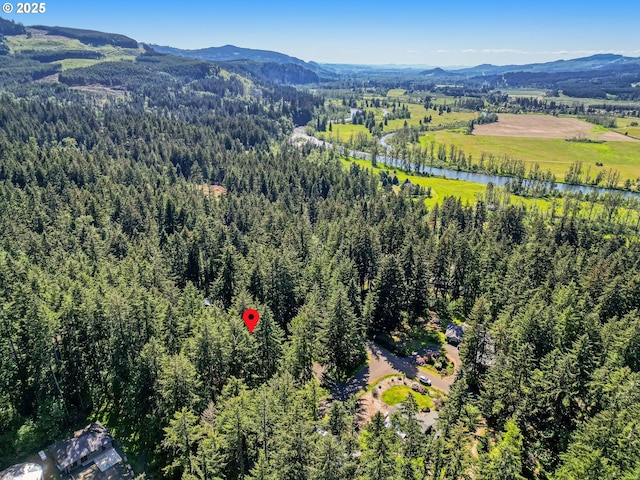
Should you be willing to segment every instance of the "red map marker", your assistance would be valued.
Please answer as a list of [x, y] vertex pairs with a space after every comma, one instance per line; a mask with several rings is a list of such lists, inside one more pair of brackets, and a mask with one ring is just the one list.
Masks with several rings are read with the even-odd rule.
[[259, 313], [255, 310], [251, 309], [247, 309], [243, 314], [243, 318], [244, 322], [248, 329], [251, 335], [259, 321], [260, 317]]

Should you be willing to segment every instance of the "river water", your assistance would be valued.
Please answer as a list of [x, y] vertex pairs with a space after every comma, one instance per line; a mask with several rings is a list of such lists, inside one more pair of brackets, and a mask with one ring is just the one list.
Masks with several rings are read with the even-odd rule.
[[[446, 168], [428, 167], [424, 167], [424, 172], [436, 176], [440, 176], [446, 178], [485, 184], [492, 183], [497, 186], [505, 186], [509, 182], [515, 179], [511, 177], [462, 171]], [[640, 193], [606, 188], [580, 185], [575, 185], [558, 182], [554, 185], [556, 190], [562, 192], [587, 194], [596, 191], [600, 196], [608, 192], [622, 194], [624, 198], [640, 200]], [[293, 131], [292, 139], [302, 139], [330, 149], [333, 145], [328, 142], [324, 142], [314, 137], [309, 136], [304, 133], [304, 127], [299, 127]], [[339, 146], [334, 146], [338, 151], [359, 159], [371, 160], [371, 154], [365, 152], [352, 150]], [[403, 165], [403, 161], [387, 155], [380, 155], [376, 157], [376, 161], [390, 166]], [[388, 152], [391, 148], [387, 141], [393, 132], [384, 136], [380, 139], [380, 143]], [[417, 167], [409, 162], [409, 168], [415, 171]], [[525, 178], [524, 182], [532, 182]]]
[[[485, 184], [492, 183], [498, 186], [504, 186], [515, 178], [511, 177], [455, 170], [447, 168], [426, 167], [423, 169], [431, 175], [440, 176], [447, 178]], [[587, 194], [596, 191], [600, 196], [608, 192], [622, 194], [624, 198], [640, 200], [640, 193], [606, 188], [580, 185], [576, 185], [556, 182], [555, 189], [561, 192]], [[391, 166], [402, 164], [402, 161], [388, 155], [375, 157], [378, 162]], [[391, 147], [387, 141], [394, 133], [390, 133], [381, 137], [380, 143], [388, 152]], [[352, 152], [350, 153], [363, 154], [359, 158], [371, 159], [371, 155], [364, 152]], [[415, 171], [417, 167], [410, 163], [409, 168]], [[525, 182], [530, 181], [525, 179]]]

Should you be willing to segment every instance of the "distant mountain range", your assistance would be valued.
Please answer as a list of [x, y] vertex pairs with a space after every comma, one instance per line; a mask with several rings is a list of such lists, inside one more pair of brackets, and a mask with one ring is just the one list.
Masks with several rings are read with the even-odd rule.
[[459, 76], [472, 77], [484, 75], [499, 75], [518, 72], [535, 73], [583, 72], [588, 71], [621, 70], [640, 69], [640, 57], [629, 57], [613, 54], [598, 54], [591, 56], [567, 60], [560, 60], [549, 62], [518, 65], [511, 65], [499, 66], [488, 64], [484, 64], [473, 67], [454, 70], [445, 70], [441, 68], [437, 68], [421, 72], [422, 75], [439, 76]]
[[[628, 100], [640, 98], [640, 58], [611, 54], [601, 54], [580, 58], [542, 63], [500, 66], [487, 64], [463, 68], [433, 68], [417, 65], [374, 65], [334, 64], [310, 62], [275, 51], [245, 48], [229, 45], [189, 50], [151, 44], [150, 48], [157, 53], [226, 64], [225, 68], [259, 81], [287, 85], [315, 84], [335, 80], [364, 77], [385, 86], [390, 78], [425, 84], [444, 84], [456, 89], [462, 84], [472, 88], [508, 88], [529, 87], [561, 91], [567, 95], [579, 97], [602, 98], [609, 96]], [[86, 44], [95, 46], [110, 45], [133, 49], [138, 49], [138, 41], [123, 35], [64, 27], [33, 26], [52, 35], [77, 39]], [[88, 58], [86, 52], [66, 51], [49, 53], [45, 56], [23, 53], [20, 61], [38, 61], [53, 69], [52, 62], [68, 58]], [[0, 56], [8, 57], [9, 49], [1, 37], [25, 34], [25, 26], [0, 18]]]
[[261, 78], [288, 84], [299, 84], [314, 83], [335, 78], [337, 73], [332, 69], [328, 69], [314, 62], [306, 62], [298, 58], [274, 51], [244, 48], [231, 45], [190, 50], [152, 44], [150, 46], [155, 52], [216, 62], [229, 62], [234, 67]]
[[513, 72], [546, 73], [625, 70], [640, 69], [640, 58], [611, 54], [601, 54], [580, 58], [540, 63], [501, 66], [486, 64], [466, 68], [452, 69], [434, 68], [420, 71], [419, 65], [388, 65], [322, 64], [314, 62], [306, 62], [298, 58], [278, 52], [245, 48], [229, 45], [192, 50], [180, 49], [168, 46], [150, 45], [156, 52], [213, 61], [224, 62], [243, 60], [262, 63], [293, 64], [312, 71], [322, 76], [340, 73], [354, 74], [376, 72], [402, 72], [411, 73], [418, 72], [422, 75], [438, 77], [473, 77], [487, 75], [500, 75]]
[[441, 83], [455, 83], [458, 87], [461, 83], [467, 86], [484, 87], [497, 89], [510, 88], [535, 88], [553, 91], [559, 91], [568, 96], [579, 98], [615, 98], [619, 100], [640, 100], [640, 58], [611, 54], [600, 54], [576, 59], [531, 64], [498, 66], [490, 65], [480, 65], [475, 67], [448, 71], [439, 68], [422, 71], [420, 77]]

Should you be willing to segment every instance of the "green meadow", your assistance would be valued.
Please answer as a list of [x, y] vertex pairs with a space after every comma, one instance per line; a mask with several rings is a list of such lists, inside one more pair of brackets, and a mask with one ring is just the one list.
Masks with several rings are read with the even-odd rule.
[[[640, 139], [640, 118], [628, 117], [623, 118], [617, 118], [616, 121], [618, 128], [614, 129], [613, 130], [624, 135], [625, 134], [635, 138]], [[631, 123], [638, 124], [634, 126], [630, 126]]]
[[367, 138], [371, 138], [371, 135], [368, 129], [363, 125], [355, 125], [348, 123], [340, 124], [342, 123], [334, 123], [329, 132], [329, 125], [325, 132], [317, 132], [316, 136], [321, 139], [327, 141], [334, 141], [338, 143], [344, 143], [348, 141], [350, 137], [356, 137], [357, 134], [364, 134]]
[[[398, 119], [388, 120], [383, 129], [383, 133], [388, 133], [402, 129], [406, 122], [408, 126], [419, 126], [425, 116], [431, 116], [432, 120], [429, 126], [442, 126], [464, 121], [467, 122], [475, 118], [477, 114], [469, 112], [464, 112], [452, 111], [448, 113], [444, 111], [440, 116], [437, 111], [432, 109], [426, 110], [423, 105], [413, 104], [406, 104], [412, 118], [404, 119]], [[348, 123], [333, 123], [331, 133], [329, 130], [329, 125], [327, 125], [325, 132], [318, 132], [317, 136], [327, 141], [331, 136], [336, 140], [343, 143], [349, 140], [351, 136], [355, 136], [359, 133], [364, 133], [369, 139], [371, 136], [367, 128], [363, 125], [355, 125]], [[366, 108], [367, 111], [373, 111], [377, 123], [384, 122], [384, 110], [391, 111], [391, 108]]]
[[[429, 207], [442, 202], [445, 197], [452, 196], [460, 198], [463, 204], [474, 204], [478, 198], [482, 198], [485, 193], [486, 185], [478, 183], [439, 177], [426, 177], [409, 174], [401, 170], [379, 164], [374, 168], [368, 160], [350, 158], [346, 159], [342, 158], [343, 167], [348, 168], [352, 162], [363, 168], [369, 169], [376, 175], [383, 171], [396, 174], [400, 185], [407, 179], [417, 185], [431, 188], [431, 197], [425, 200], [425, 204]], [[536, 210], [540, 212], [549, 212], [553, 205], [553, 200], [545, 198], [539, 199], [510, 195], [510, 204], [518, 206], [522, 206], [530, 210]], [[596, 219], [603, 211], [603, 204], [596, 204], [592, 208], [589, 202], [583, 201], [580, 205], [579, 215], [584, 216], [589, 215]], [[639, 211], [620, 208], [617, 218], [622, 218], [630, 225], [634, 225], [638, 220]], [[562, 215], [564, 200], [560, 198], [555, 200], [555, 215]]]
[[[590, 169], [590, 177], [595, 177], [600, 170], [612, 168], [620, 172], [622, 181], [628, 178], [634, 180], [640, 176], [640, 142], [625, 142], [609, 141], [602, 143], [591, 143], [571, 142], [563, 139], [545, 138], [467, 135], [460, 131], [441, 131], [428, 132], [420, 138], [421, 147], [427, 147], [433, 139], [438, 144], [455, 145], [463, 150], [466, 155], [472, 155], [477, 161], [483, 152], [498, 158], [507, 156], [525, 161], [529, 166], [537, 162], [543, 170], [551, 170], [561, 182], [572, 163], [580, 160], [583, 164], [583, 171]], [[603, 163], [602, 167], [596, 166], [596, 162]]]
[[[364, 168], [372, 170], [375, 175], [382, 171], [386, 171], [390, 173], [395, 172], [400, 184], [407, 179], [417, 185], [427, 188], [431, 187], [431, 197], [425, 200], [426, 206], [432, 206], [438, 203], [442, 203], [443, 199], [448, 196], [452, 196], [459, 197], [463, 203], [468, 203], [473, 204], [480, 197], [484, 196], [486, 185], [477, 183], [439, 177], [426, 177], [409, 174], [400, 170], [380, 164], [376, 167], [372, 167], [370, 161], [359, 159], [342, 159], [343, 164], [348, 167], [349, 163], [354, 163]], [[511, 200], [513, 204], [522, 204], [529, 208], [536, 205], [539, 210], [545, 211], [548, 207], [550, 203], [547, 199], [529, 199], [512, 195]]]

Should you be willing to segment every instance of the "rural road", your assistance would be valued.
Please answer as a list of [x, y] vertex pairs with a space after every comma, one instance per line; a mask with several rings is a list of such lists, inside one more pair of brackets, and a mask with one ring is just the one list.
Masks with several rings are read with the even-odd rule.
[[[398, 374], [404, 374], [410, 378], [417, 378], [420, 374], [432, 380], [433, 387], [447, 394], [455, 379], [455, 374], [445, 377], [441, 377], [419, 369], [411, 357], [400, 357], [377, 345], [370, 342], [366, 345], [369, 358], [368, 364], [354, 376], [344, 383], [335, 385], [332, 389], [333, 398], [344, 401], [350, 396], [375, 383], [378, 379], [387, 375]], [[446, 344], [447, 356], [454, 364], [456, 371], [460, 365], [460, 360], [457, 348]]]

